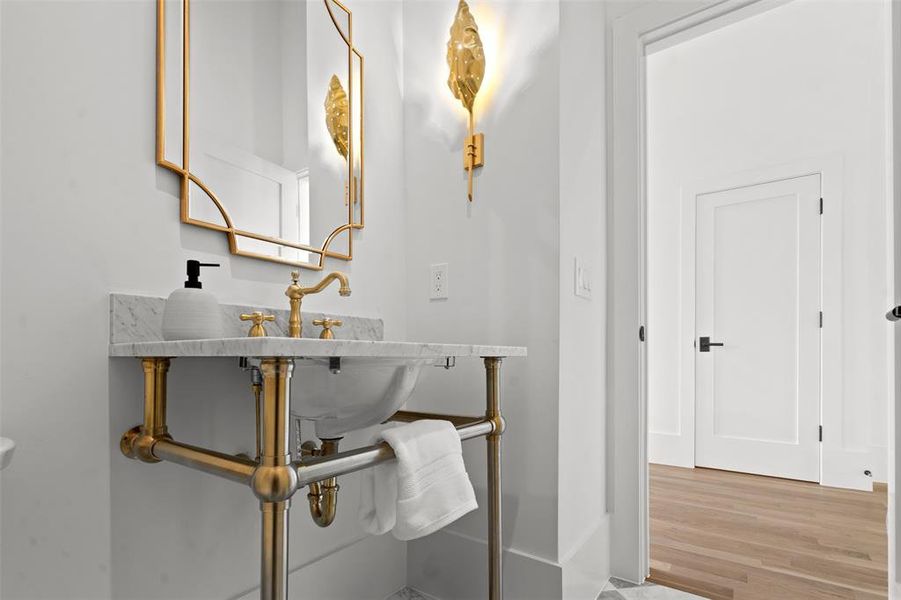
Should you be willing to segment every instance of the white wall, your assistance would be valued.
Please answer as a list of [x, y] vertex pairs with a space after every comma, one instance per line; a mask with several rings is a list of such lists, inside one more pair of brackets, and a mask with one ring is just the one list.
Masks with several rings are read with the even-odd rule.
[[[600, 2], [477, 1], [470, 4], [486, 46], [487, 74], [476, 107], [476, 128], [486, 134], [485, 165], [475, 176], [473, 204], [467, 204], [465, 174], [460, 163], [467, 116], [446, 87], [445, 45], [457, 2], [451, 1], [404, 3], [405, 144], [408, 258], [407, 269], [408, 332], [411, 339], [528, 345], [528, 360], [509, 359], [503, 366], [504, 408], [509, 427], [504, 437], [504, 529], [506, 594], [513, 599], [594, 598], [607, 573], [608, 540], [604, 500], [604, 294], [603, 213], [603, 69], [586, 79], [594, 65], [603, 65], [603, 6]], [[433, 536], [409, 544], [409, 584], [443, 599], [483, 597], [485, 512], [481, 509]], [[480, 364], [458, 364], [455, 375], [439, 371], [428, 373], [416, 394], [418, 408], [459, 412], [483, 411], [484, 386]], [[591, 267], [596, 289], [593, 300], [573, 298], [573, 263], [577, 255]], [[435, 302], [428, 299], [429, 265], [446, 262], [449, 266], [449, 299]], [[467, 466], [484, 505], [485, 458], [481, 443], [465, 445]], [[450, 376], [466, 384], [450, 388]]]
[[[221, 261], [224, 267], [205, 276], [206, 287], [224, 301], [283, 306], [287, 268], [228, 255], [222, 235], [178, 224], [177, 181], [154, 165], [154, 3], [150, 1], [9, 2], [2, 2], [2, 113], [2, 198], [2, 405], [0, 432], [20, 441], [16, 464], [2, 476], [2, 598], [237, 598], [257, 583], [257, 508], [252, 496], [234, 485], [169, 465], [141, 465], [118, 455], [118, 436], [140, 418], [140, 371], [135, 361], [107, 359], [107, 293], [117, 291], [164, 295], [181, 284], [185, 258]], [[306, 309], [384, 318], [387, 338], [527, 345], [531, 356], [503, 366], [505, 415], [504, 508], [507, 594], [514, 599], [594, 598], [607, 573], [609, 548], [605, 509], [604, 326], [604, 156], [604, 12], [601, 2], [477, 1], [472, 4], [488, 48], [489, 68], [476, 119], [486, 137], [486, 166], [476, 175], [474, 203], [467, 204], [461, 155], [466, 115], [446, 88], [445, 44], [456, 1], [430, 2], [359, 2], [354, 7], [354, 38], [367, 57], [367, 229], [359, 233], [354, 263], [330, 265], [349, 272], [354, 296], [345, 300], [330, 292], [305, 300]], [[292, 518], [292, 583], [301, 584], [327, 574], [335, 582], [334, 597], [380, 597], [402, 584], [406, 568], [410, 584], [448, 599], [482, 597], [485, 577], [484, 510], [406, 548], [386, 537], [357, 543], [355, 476], [343, 477], [339, 522], [325, 531], [312, 526], [300, 501]], [[172, 367], [170, 422], [177, 438], [230, 451], [248, 450], [252, 443], [251, 408], [244, 376], [229, 362], [178, 359]], [[422, 409], [460, 413], [484, 411], [484, 376], [479, 361], [462, 361], [453, 371], [428, 371], [413, 404]], [[450, 299], [428, 301], [429, 264], [449, 262]], [[484, 506], [484, 447], [476, 440], [465, 445], [467, 465]], [[592, 270], [594, 298], [573, 298], [573, 262], [577, 256]], [[370, 550], [385, 558], [378, 576], [346, 577], [367, 564]]]
[[[126, 460], [118, 451], [119, 434], [140, 419], [140, 381], [137, 361], [107, 359], [109, 291], [165, 295], [182, 284], [187, 257], [223, 263], [205, 276], [206, 287], [224, 301], [284, 307], [289, 268], [229, 255], [224, 235], [178, 223], [177, 181], [154, 164], [155, 2], [110, 0], [53, 2], [7, 1], [0, 3], [2, 18], [2, 199], [2, 315], [2, 405], [0, 434], [19, 441], [15, 464], [3, 473], [1, 545], [3, 600], [34, 598], [90, 599], [139, 597], [200, 598], [237, 597], [257, 582], [257, 505], [248, 490], [170, 465], [146, 465]], [[343, 300], [334, 289], [304, 302], [307, 309], [384, 318], [387, 338], [404, 339], [406, 306], [403, 290], [395, 283], [405, 278], [402, 196], [396, 192], [402, 173], [400, 45], [389, 32], [400, 30], [401, 8], [397, 2], [358, 3], [355, 34], [368, 59], [367, 193], [373, 206], [357, 245], [359, 256], [351, 265], [331, 263], [349, 273], [354, 296]], [[246, 449], [252, 441], [252, 410], [245, 379], [229, 361], [173, 361], [171, 425], [178, 438], [231, 451]], [[340, 560], [343, 547], [357, 540], [355, 477], [343, 478], [339, 523], [324, 532], [308, 521], [302, 501], [295, 504], [291, 566], [299, 567], [326, 555]], [[368, 582], [368, 592], [378, 599], [404, 584], [405, 548], [387, 539], [375, 545], [390, 566]], [[337, 581], [335, 593], [357, 598], [360, 581], [347, 576]], [[331, 573], [327, 557], [297, 574]], [[319, 275], [303, 274], [308, 283]]]
[[811, 2], [799, 0], [651, 55], [648, 60], [649, 288], [649, 455], [652, 462], [694, 466], [692, 421], [686, 418], [692, 399], [680, 377], [680, 353], [690, 352], [694, 331], [680, 331], [681, 240], [682, 192], [696, 183], [742, 172], [836, 155], [843, 166], [841, 268], [844, 278], [842, 315], [826, 315], [827, 327], [842, 327], [846, 344], [840, 364], [844, 401], [839, 432], [827, 427], [825, 436], [841, 436], [841, 448], [853, 463], [855, 473], [871, 468], [877, 480], [886, 480], [888, 372], [884, 318], [887, 295], [886, 186], [886, 4], [882, 2]]
[[[476, 130], [485, 132], [485, 166], [475, 175], [473, 204], [467, 203], [465, 173], [461, 166], [467, 114], [448, 90], [445, 42], [458, 3], [450, 0], [438, 2], [409, 2], [404, 5], [405, 144], [408, 260], [407, 267], [408, 337], [434, 341], [528, 345], [528, 360], [511, 359], [503, 365], [504, 409], [510, 427], [504, 438], [504, 542], [511, 550], [551, 562], [557, 559], [557, 459], [559, 262], [558, 143], [558, 6], [556, 2], [475, 2], [470, 6], [481, 27], [487, 62], [485, 93], [476, 104]], [[484, 378], [481, 364], [466, 363], [451, 374], [465, 385], [448, 390], [445, 372], [428, 373], [416, 394], [431, 411], [484, 412]], [[420, 570], [424, 567], [459, 572], [454, 564], [436, 565], [428, 555], [440, 552], [433, 537], [410, 544], [411, 585], [444, 598], [444, 591], [431, 588], [435, 576]], [[478, 442], [465, 448], [468, 469], [484, 506], [485, 452]], [[448, 262], [449, 300], [428, 300], [429, 264]], [[449, 527], [448, 531], [477, 540], [484, 540], [486, 512], [480, 509]], [[508, 574], [507, 582], [515, 585], [516, 577]]]
[[[560, 334], [558, 448], [558, 558], [564, 566], [564, 598], [590, 597], [595, 583], [609, 575], [609, 527], [606, 502], [606, 452], [604, 432], [606, 428], [606, 351], [606, 178], [605, 71], [605, 3], [565, 0], [560, 3], [560, 132], [559, 155], [560, 175], [559, 330]], [[592, 286], [591, 299], [575, 296], [575, 259], [579, 259]]]

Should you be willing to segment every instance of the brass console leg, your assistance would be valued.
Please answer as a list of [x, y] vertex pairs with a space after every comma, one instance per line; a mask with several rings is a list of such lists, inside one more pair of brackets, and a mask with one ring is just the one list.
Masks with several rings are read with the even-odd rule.
[[297, 472], [292, 468], [289, 444], [290, 402], [290, 380], [294, 362], [289, 359], [264, 359], [260, 367], [263, 377], [262, 426], [262, 449], [260, 463], [254, 474], [252, 484], [255, 493], [261, 500], [262, 522], [261, 587], [260, 600], [288, 600], [288, 512], [290, 505], [290, 497], [297, 488]]
[[505, 426], [501, 411], [500, 380], [499, 375], [501, 358], [485, 358], [487, 393], [486, 417], [495, 424], [495, 431], [487, 436], [488, 494], [488, 526], [489, 600], [503, 600], [502, 546], [502, 516], [501, 503], [502, 499], [501, 476], [501, 437]]
[[290, 501], [273, 503], [267, 502], [261, 503], [262, 519], [261, 589], [260, 600], [288, 600], [288, 575], [287, 571], [288, 545], [288, 512]]
[[143, 424], [132, 428], [122, 436], [120, 443], [120, 449], [125, 456], [149, 463], [161, 462], [152, 453], [153, 446], [157, 439], [169, 438], [166, 420], [167, 390], [167, 375], [170, 364], [170, 358], [142, 358], [142, 366], [144, 374], [144, 411]]

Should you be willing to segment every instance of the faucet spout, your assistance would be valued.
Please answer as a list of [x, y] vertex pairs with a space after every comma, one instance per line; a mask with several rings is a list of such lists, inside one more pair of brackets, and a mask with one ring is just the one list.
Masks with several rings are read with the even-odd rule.
[[351, 291], [347, 275], [338, 271], [333, 272], [324, 277], [321, 281], [313, 286], [303, 287], [299, 285], [299, 272], [294, 270], [291, 274], [292, 284], [285, 290], [285, 295], [289, 298], [291, 310], [289, 320], [289, 337], [300, 338], [302, 330], [301, 302], [304, 296], [321, 292], [336, 279], [340, 283], [339, 294], [344, 297], [351, 296]]
[[301, 292], [305, 295], [318, 293], [325, 289], [329, 284], [336, 280], [340, 282], [339, 293], [340, 295], [345, 297], [351, 295], [351, 291], [348, 278], [343, 272], [336, 271], [329, 274], [325, 277], [317, 284], [311, 287], [301, 288]]

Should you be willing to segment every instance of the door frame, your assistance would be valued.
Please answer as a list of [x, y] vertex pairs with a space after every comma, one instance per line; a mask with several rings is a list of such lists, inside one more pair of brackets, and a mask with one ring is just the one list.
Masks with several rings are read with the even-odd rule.
[[[678, 43], [785, 4], [791, 0], [680, 0], [647, 4], [608, 22], [612, 34], [608, 51], [607, 156], [608, 192], [607, 247], [608, 257], [607, 320], [607, 392], [612, 438], [607, 448], [612, 456], [608, 477], [613, 489], [607, 496], [611, 514], [611, 546], [618, 551], [611, 554], [611, 574], [637, 583], [649, 576], [649, 472], [647, 458], [647, 359], [643, 325], [647, 322], [646, 86], [645, 57], [648, 52]], [[894, 529], [889, 529], [890, 590], [894, 588]], [[886, 27], [886, 42], [891, 49], [895, 36], [891, 27]], [[889, 435], [889, 454], [894, 455], [894, 426]], [[891, 212], [893, 187], [889, 184], [886, 202]], [[824, 267], [841, 263], [824, 255]], [[890, 66], [897, 63], [901, 53], [896, 47]], [[889, 470], [889, 488], [894, 491], [894, 472]], [[840, 314], [835, 307], [824, 306], [824, 313]], [[891, 522], [894, 515], [894, 499], [892, 494], [889, 507]], [[827, 452], [825, 443], [821, 450], [821, 461]], [[892, 8], [893, 20], [901, 8]], [[887, 339], [887, 351], [893, 352]]]

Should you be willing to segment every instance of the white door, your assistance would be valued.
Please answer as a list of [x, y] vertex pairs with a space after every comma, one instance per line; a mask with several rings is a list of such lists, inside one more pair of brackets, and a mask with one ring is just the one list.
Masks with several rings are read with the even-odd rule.
[[696, 422], [696, 462], [699, 466], [819, 482], [820, 346], [820, 175], [812, 175], [697, 196]]

